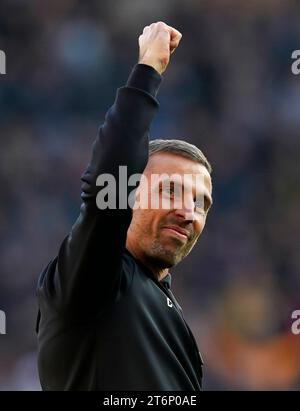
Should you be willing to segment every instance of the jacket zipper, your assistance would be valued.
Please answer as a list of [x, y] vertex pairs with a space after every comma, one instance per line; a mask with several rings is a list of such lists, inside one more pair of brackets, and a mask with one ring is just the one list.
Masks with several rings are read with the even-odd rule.
[[197, 370], [199, 382], [201, 387], [202, 387], [202, 369], [203, 361], [200, 353], [194, 336], [190, 328], [184, 318], [183, 313], [181, 308], [177, 302], [171, 290], [166, 287], [159, 284], [160, 287], [169, 298], [170, 298], [174, 305], [177, 311], [182, 319], [185, 326], [190, 337], [196, 354]]

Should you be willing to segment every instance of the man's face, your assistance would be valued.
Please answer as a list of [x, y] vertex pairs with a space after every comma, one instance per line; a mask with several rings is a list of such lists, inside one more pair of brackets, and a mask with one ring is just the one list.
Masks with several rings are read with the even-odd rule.
[[209, 172], [204, 166], [192, 160], [173, 153], [160, 152], [154, 154], [150, 157], [138, 190], [137, 189], [135, 206], [139, 204], [133, 211], [133, 217], [127, 235], [127, 246], [135, 256], [143, 261], [148, 261], [160, 268], [168, 268], [180, 262], [193, 248], [204, 227], [208, 210], [212, 202], [211, 197], [212, 185]]

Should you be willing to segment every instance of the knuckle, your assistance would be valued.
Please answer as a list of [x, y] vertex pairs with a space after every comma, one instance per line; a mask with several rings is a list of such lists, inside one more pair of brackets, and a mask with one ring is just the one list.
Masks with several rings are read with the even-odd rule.
[[162, 29], [166, 29], [167, 27], [167, 26], [164, 22], [160, 21], [159, 21], [156, 23], [158, 28]]
[[161, 57], [160, 61], [163, 66], [166, 66], [168, 64], [169, 60], [168, 56], [165, 56]]

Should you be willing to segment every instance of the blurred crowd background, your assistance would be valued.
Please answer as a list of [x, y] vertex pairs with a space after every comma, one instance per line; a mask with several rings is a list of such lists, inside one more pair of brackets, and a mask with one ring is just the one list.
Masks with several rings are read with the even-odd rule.
[[152, 138], [180, 138], [200, 146], [213, 165], [214, 204], [201, 239], [189, 258], [173, 270], [173, 289], [194, 332], [204, 359], [204, 389], [300, 390], [300, 335], [291, 334], [292, 312], [300, 307], [300, 188], [300, 77], [291, 73], [292, 51], [300, 48], [300, 2], [288, 0], [201, 0], [124, 0], [104, 1], [48, 0], [44, 1], [0, 0], [0, 47], [7, 55], [7, 74], [0, 77], [0, 309], [7, 313], [7, 335], [0, 335], [0, 390], [40, 390], [36, 366], [36, 350], [35, 322], [37, 310], [35, 295], [37, 278], [44, 266], [56, 255], [59, 245], [77, 217], [80, 204], [80, 176], [88, 162], [93, 140], [108, 108], [113, 103], [116, 89], [124, 84], [138, 56], [137, 38], [144, 26], [154, 21], [163, 20], [183, 32], [183, 39], [166, 73], [159, 93], [160, 111], [152, 127]]

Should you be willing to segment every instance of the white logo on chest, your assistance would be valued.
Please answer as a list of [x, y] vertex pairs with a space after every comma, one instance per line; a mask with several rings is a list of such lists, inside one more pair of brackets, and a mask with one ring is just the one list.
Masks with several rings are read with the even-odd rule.
[[173, 307], [173, 304], [171, 300], [167, 297], [167, 304], [169, 307]]

